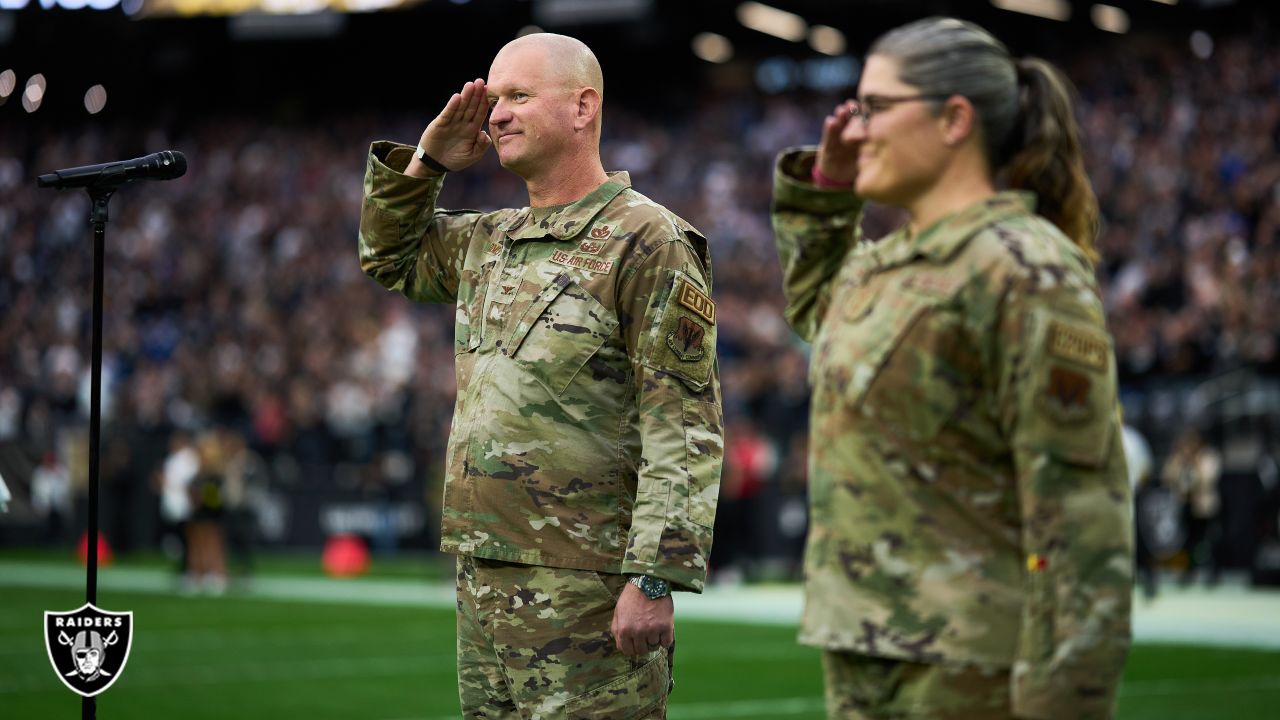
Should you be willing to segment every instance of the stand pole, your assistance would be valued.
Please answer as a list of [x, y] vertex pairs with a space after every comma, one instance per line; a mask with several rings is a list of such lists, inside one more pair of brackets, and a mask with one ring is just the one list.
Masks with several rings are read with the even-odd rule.
[[[91, 379], [88, 500], [86, 603], [97, 604], [99, 469], [102, 355], [102, 344], [105, 229], [108, 218], [108, 203], [116, 188], [105, 189], [90, 187], [88, 191], [92, 202], [90, 221], [94, 232], [92, 325], [91, 346]], [[83, 697], [82, 702], [82, 720], [94, 720], [96, 716], [96, 697]]]

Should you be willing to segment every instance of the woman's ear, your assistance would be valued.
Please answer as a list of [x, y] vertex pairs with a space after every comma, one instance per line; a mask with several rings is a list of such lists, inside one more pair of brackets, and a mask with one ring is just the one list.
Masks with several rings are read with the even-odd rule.
[[940, 115], [940, 120], [944, 143], [949, 146], [957, 146], [974, 134], [977, 120], [975, 110], [968, 99], [955, 94], [946, 100]]

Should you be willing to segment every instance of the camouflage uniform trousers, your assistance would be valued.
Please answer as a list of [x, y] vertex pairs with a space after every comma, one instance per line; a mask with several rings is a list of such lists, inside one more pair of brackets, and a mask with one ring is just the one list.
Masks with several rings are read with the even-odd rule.
[[610, 628], [616, 603], [626, 583], [625, 576], [582, 570], [523, 565], [462, 555], [457, 560], [457, 654], [460, 699], [463, 718], [479, 720], [657, 720], [666, 718], [666, 703], [671, 684], [670, 654], [664, 649], [636, 657], [625, 656], [617, 647]]
[[1005, 720], [1012, 720], [1010, 668], [967, 664], [925, 664], [846, 652], [827, 650], [823, 655], [828, 720]]

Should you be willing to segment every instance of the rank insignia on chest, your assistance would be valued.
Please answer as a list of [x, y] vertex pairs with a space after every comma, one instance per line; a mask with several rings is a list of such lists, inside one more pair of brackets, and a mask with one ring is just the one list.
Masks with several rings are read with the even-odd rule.
[[702, 359], [705, 353], [703, 343], [705, 336], [705, 329], [696, 321], [687, 317], [679, 317], [675, 330], [667, 334], [667, 344], [680, 360], [687, 362], [696, 362]]
[[586, 240], [581, 242], [578, 247], [578, 252], [582, 253], [597, 254], [605, 247], [605, 243], [601, 241]]
[[609, 239], [614, 231], [614, 227], [604, 224], [596, 224], [589, 232], [589, 236], [591, 240], [601, 241]]

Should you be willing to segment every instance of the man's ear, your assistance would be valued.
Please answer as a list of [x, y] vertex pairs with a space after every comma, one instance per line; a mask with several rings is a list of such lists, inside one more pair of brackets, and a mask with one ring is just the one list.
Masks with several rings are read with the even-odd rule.
[[594, 88], [585, 87], [578, 90], [576, 94], [576, 109], [574, 123], [574, 129], [580, 131], [594, 126], [601, 110], [602, 102], [600, 94]]
[[949, 146], [957, 146], [976, 132], [976, 112], [969, 100], [962, 96], [954, 95], [946, 100], [939, 118], [944, 141]]

